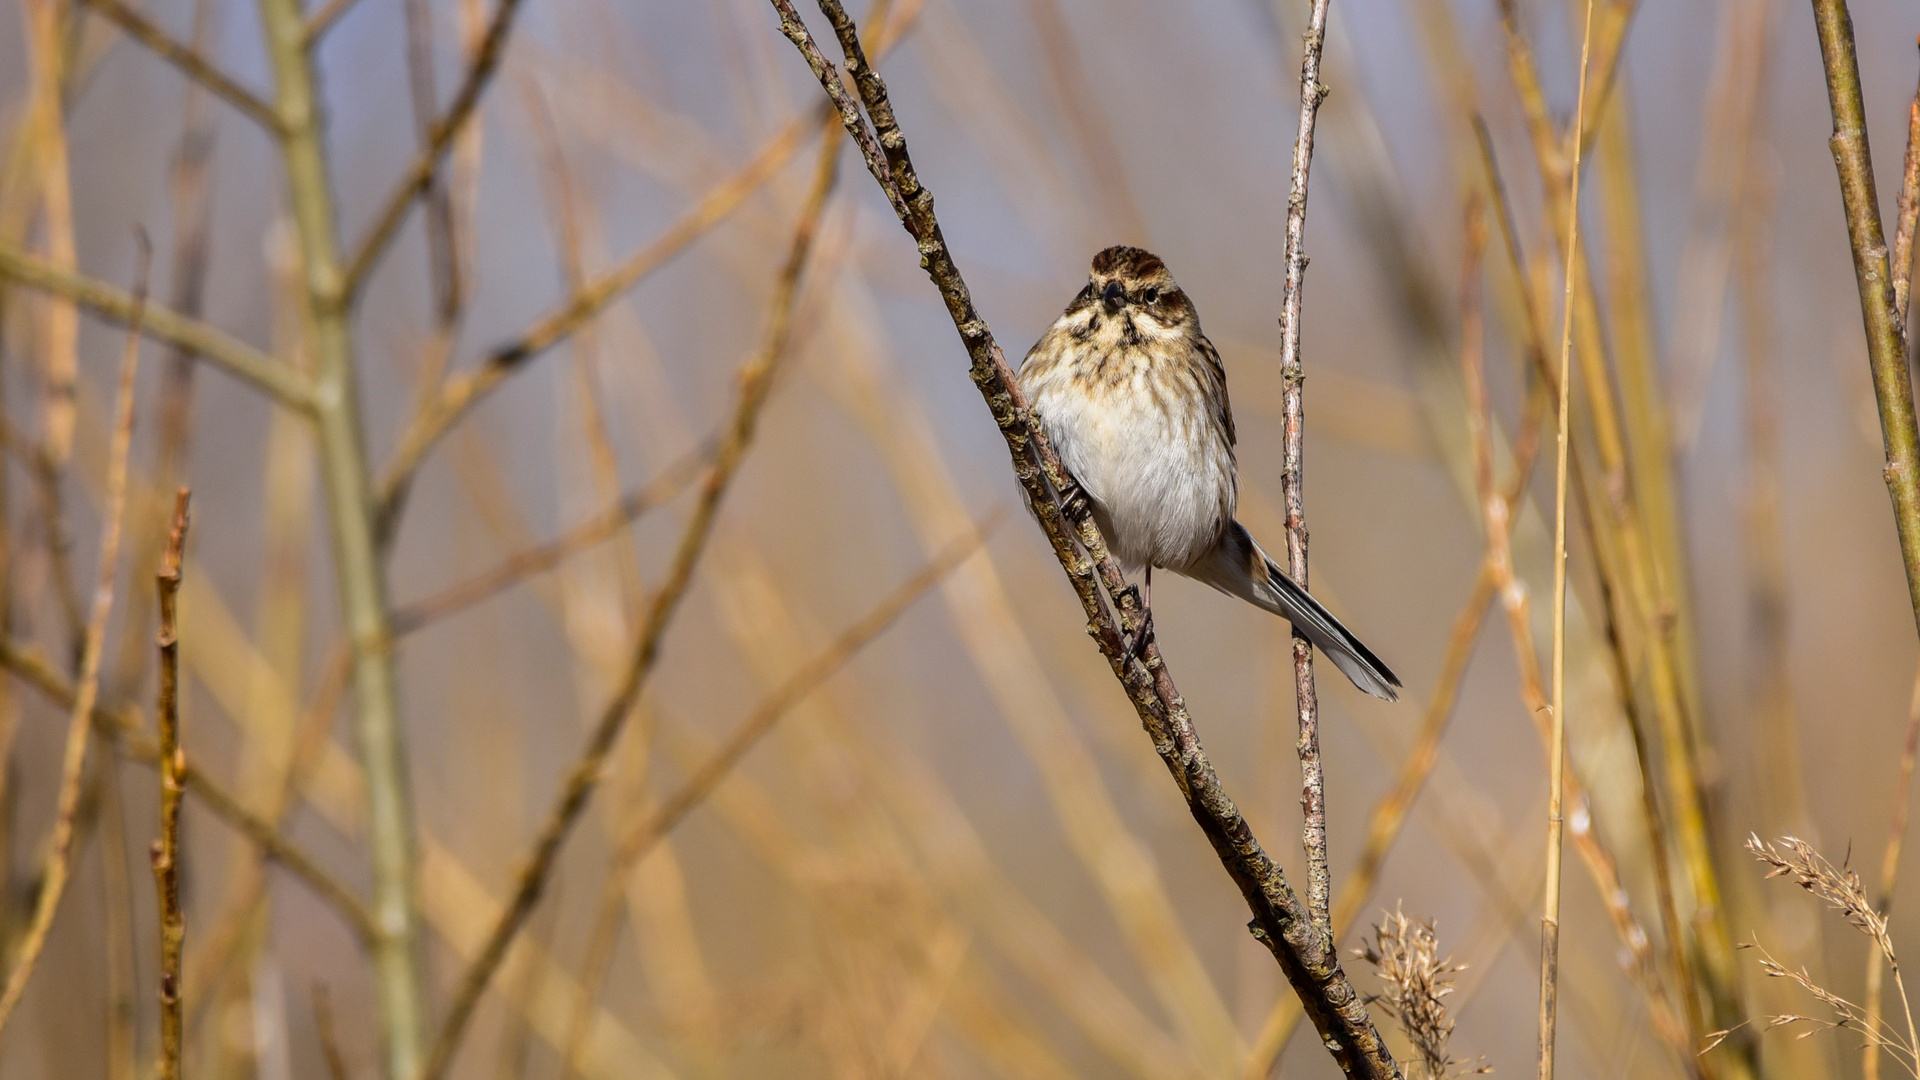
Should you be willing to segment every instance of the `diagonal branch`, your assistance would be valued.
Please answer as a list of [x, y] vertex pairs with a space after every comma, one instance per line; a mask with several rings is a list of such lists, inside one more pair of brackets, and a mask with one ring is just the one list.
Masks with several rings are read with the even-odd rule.
[[611, 538], [646, 512], [670, 501], [701, 475], [713, 457], [715, 446], [710, 441], [675, 462], [644, 486], [627, 494], [611, 506], [546, 543], [528, 547], [501, 560], [498, 564], [409, 604], [396, 608], [390, 618], [390, 628], [397, 639], [493, 596], [524, 579], [559, 565], [571, 556]]
[[139, 306], [134, 297], [100, 280], [65, 271], [8, 242], [0, 241], [0, 278], [66, 298], [110, 320], [124, 324], [133, 322], [136, 309], [142, 312], [138, 323], [143, 334], [199, 355], [217, 367], [269, 394], [282, 404], [303, 412], [311, 408], [312, 391], [307, 379], [290, 366], [204, 322], [182, 315], [150, 301]]
[[227, 102], [270, 132], [277, 133], [282, 129], [280, 117], [270, 104], [226, 75], [192, 46], [174, 39], [165, 30], [141, 13], [127, 6], [120, 0], [82, 0], [86, 5], [122, 30], [161, 59], [171, 64], [188, 77]]
[[[1086, 613], [1089, 629], [1125, 690], [1198, 823], [1254, 913], [1253, 934], [1274, 953], [1341, 1069], [1350, 1077], [1397, 1078], [1401, 1073], [1342, 968], [1327, 936], [1316, 932], [1308, 912], [1222, 787], [1151, 636], [1139, 634], [1145, 623], [1137, 589], [1126, 586], [1083, 502], [1063, 509], [1053, 493], [1068, 486], [1068, 476], [1043, 432], [1032, 424], [1012, 371], [985, 321], [979, 315], [934, 216], [932, 195], [918, 180], [890, 105], [885, 84], [868, 62], [852, 21], [837, 0], [819, 0], [833, 27], [876, 137], [861, 148], [867, 165], [892, 203], [895, 193], [906, 206], [900, 220], [914, 238], [925, 270], [939, 290], [970, 357], [972, 375], [1005, 438], [1015, 472]], [[836, 69], [821, 53], [790, 0], [772, 0], [784, 34], [800, 52], [857, 141], [864, 128]], [[1132, 649], [1122, 640], [1122, 630], [1135, 637]]]
[[500, 63], [521, 0], [499, 0], [485, 32], [473, 56], [463, 83], [444, 115], [432, 124], [424, 147], [386, 199], [375, 223], [353, 252], [343, 275], [341, 295], [349, 298], [356, 293], [398, 231], [415, 201], [429, 191], [441, 158], [475, 114], [480, 98]]

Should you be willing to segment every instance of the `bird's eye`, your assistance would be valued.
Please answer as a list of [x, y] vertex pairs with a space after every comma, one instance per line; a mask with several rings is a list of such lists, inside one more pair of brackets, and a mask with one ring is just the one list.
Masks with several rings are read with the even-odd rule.
[[1156, 303], [1159, 296], [1159, 290], [1156, 288], [1149, 288], [1144, 292], [1143, 297], [1144, 302], [1148, 304]]

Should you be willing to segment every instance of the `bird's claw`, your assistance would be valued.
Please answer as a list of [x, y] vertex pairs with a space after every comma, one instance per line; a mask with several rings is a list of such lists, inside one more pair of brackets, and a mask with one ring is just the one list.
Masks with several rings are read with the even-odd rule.
[[1058, 490], [1058, 501], [1063, 511], [1070, 519], [1084, 517], [1089, 509], [1089, 500], [1085, 491], [1078, 482], [1069, 478], [1066, 484]]

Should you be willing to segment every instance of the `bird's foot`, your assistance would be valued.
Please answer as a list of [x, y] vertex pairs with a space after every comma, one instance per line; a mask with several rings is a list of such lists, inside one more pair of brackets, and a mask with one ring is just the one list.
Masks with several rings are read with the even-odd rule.
[[1058, 502], [1064, 513], [1070, 520], [1084, 517], [1090, 510], [1090, 501], [1083, 487], [1075, 480], [1068, 478], [1066, 485], [1057, 491]]
[[1144, 664], [1146, 660], [1145, 650], [1154, 640], [1154, 626], [1150, 606], [1140, 602], [1140, 591], [1138, 585], [1129, 585], [1121, 592], [1124, 599], [1129, 593], [1140, 614], [1140, 620], [1133, 634], [1124, 639], [1122, 657], [1123, 662], [1138, 660]]

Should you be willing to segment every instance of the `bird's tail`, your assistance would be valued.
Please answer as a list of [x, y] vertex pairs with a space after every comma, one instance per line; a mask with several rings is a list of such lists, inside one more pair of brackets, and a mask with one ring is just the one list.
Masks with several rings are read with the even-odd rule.
[[1238, 522], [1231, 522], [1226, 535], [1207, 559], [1184, 571], [1185, 575], [1288, 619], [1296, 629], [1325, 654], [1357, 687], [1376, 697], [1395, 702], [1401, 683], [1391, 670], [1304, 589], [1271, 560]]

